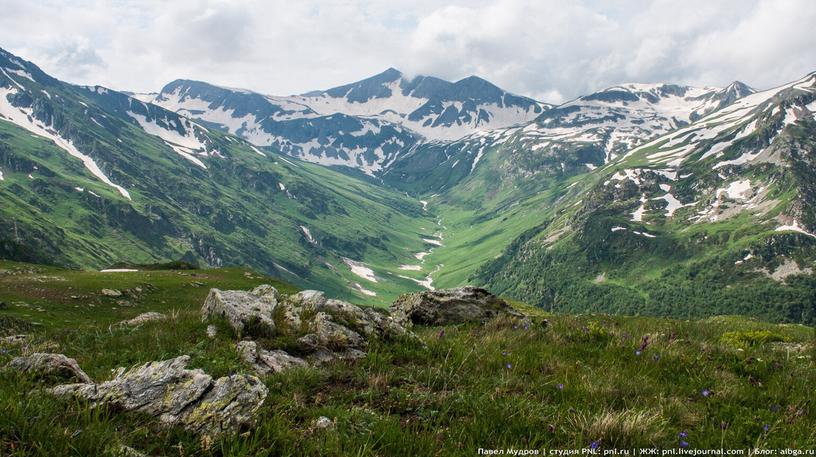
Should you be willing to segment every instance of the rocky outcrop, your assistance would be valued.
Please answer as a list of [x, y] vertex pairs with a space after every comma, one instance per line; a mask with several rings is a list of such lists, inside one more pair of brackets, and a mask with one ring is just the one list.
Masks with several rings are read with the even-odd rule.
[[240, 341], [237, 345], [237, 351], [241, 356], [258, 374], [265, 375], [272, 373], [279, 373], [291, 368], [307, 366], [307, 362], [300, 358], [292, 356], [281, 350], [268, 350], [260, 349], [255, 341]]
[[202, 310], [204, 320], [220, 315], [226, 317], [236, 329], [246, 328], [246, 322], [270, 322], [266, 336], [284, 337], [295, 342], [293, 348], [297, 357], [280, 349], [262, 348], [256, 341], [241, 341], [237, 347], [240, 354], [258, 373], [263, 375], [306, 364], [319, 364], [338, 359], [353, 359], [364, 357], [370, 339], [416, 338], [413, 334], [397, 323], [388, 315], [373, 309], [362, 308], [340, 300], [327, 299], [322, 292], [309, 290], [286, 296], [278, 293], [272, 286], [263, 285], [250, 292], [211, 290]]
[[391, 316], [396, 323], [405, 326], [412, 324], [425, 325], [445, 325], [472, 322], [484, 322], [500, 316], [523, 319], [524, 315], [514, 309], [506, 302], [482, 288], [467, 286], [459, 288], [428, 291], [406, 294], [398, 297], [390, 307]]
[[75, 359], [69, 358], [63, 354], [45, 353], [35, 353], [33, 354], [14, 358], [7, 366], [12, 369], [25, 373], [31, 374], [42, 379], [74, 380], [86, 383], [92, 383], [91, 379], [79, 366]]
[[145, 364], [127, 369], [119, 367], [111, 380], [98, 384], [90, 382], [57, 386], [51, 389], [54, 394], [62, 396], [71, 396], [129, 411], [136, 411], [156, 417], [164, 424], [182, 427], [192, 432], [211, 436], [232, 432], [253, 424], [256, 415], [269, 391], [257, 377], [242, 375], [233, 375], [214, 379], [199, 369], [185, 369], [190, 356], [181, 356], [173, 359]]
[[263, 285], [257, 287], [251, 291], [227, 290], [211, 289], [209, 294], [204, 303], [202, 310], [202, 319], [204, 320], [215, 317], [224, 317], [240, 335], [261, 336], [272, 336], [275, 332], [275, 324], [272, 318], [272, 313], [278, 303], [279, 293], [273, 286]]

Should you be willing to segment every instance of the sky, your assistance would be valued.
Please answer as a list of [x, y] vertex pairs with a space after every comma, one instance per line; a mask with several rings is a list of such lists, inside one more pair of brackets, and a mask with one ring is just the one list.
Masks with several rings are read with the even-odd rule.
[[669, 82], [702, 86], [723, 86], [737, 79], [757, 88], [767, 88], [800, 78], [816, 68], [816, 0], [469, 0], [465, 1], [425, 0], [176, 0], [172, 1], [86, 0], [0, 0], [0, 46], [39, 65], [43, 70], [63, 80], [80, 84], [97, 84], [120, 90], [154, 92], [175, 78], [193, 79], [275, 95], [296, 94], [353, 82], [395, 66], [407, 75], [432, 75], [453, 81], [476, 74], [512, 92], [555, 104], [623, 82]]

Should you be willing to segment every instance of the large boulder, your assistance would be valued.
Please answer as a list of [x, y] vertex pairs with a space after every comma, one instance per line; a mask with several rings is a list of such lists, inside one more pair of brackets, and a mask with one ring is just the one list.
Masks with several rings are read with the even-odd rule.
[[90, 383], [66, 384], [50, 389], [56, 395], [77, 397], [101, 404], [106, 404], [128, 411], [138, 411], [158, 418], [164, 424], [183, 427], [195, 433], [213, 436], [238, 430], [253, 423], [256, 414], [266, 398], [268, 390], [259, 379], [253, 376], [235, 375], [214, 379], [199, 369], [186, 369], [190, 356], [181, 356], [176, 358], [158, 362], [151, 362], [128, 369], [118, 368], [111, 380], [98, 384]]
[[443, 325], [473, 322], [485, 322], [499, 316], [503, 316], [522, 319], [524, 315], [514, 309], [505, 301], [497, 297], [484, 289], [470, 286], [460, 288], [444, 289], [405, 294], [397, 298], [390, 307], [391, 317], [399, 324], [406, 326], [411, 324], [424, 325]]
[[232, 327], [241, 335], [246, 334], [256, 336], [272, 336], [275, 332], [275, 323], [272, 317], [280, 296], [278, 292], [274, 287], [267, 285], [261, 285], [250, 291], [211, 289], [202, 307], [202, 319], [205, 320], [216, 317], [225, 317]]
[[74, 380], [86, 383], [92, 382], [91, 378], [81, 369], [75, 359], [69, 358], [63, 354], [45, 353], [35, 353], [33, 354], [14, 358], [8, 365], [9, 368], [25, 373], [32, 374], [41, 379]]

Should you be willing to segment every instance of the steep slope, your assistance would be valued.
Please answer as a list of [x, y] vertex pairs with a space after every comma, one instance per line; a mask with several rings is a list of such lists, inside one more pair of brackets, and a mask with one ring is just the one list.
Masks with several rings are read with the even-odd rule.
[[518, 237], [503, 255], [483, 267], [474, 279], [504, 292], [554, 310], [664, 314], [684, 317], [733, 312], [789, 321], [816, 322], [814, 268], [816, 264], [812, 182], [816, 132], [816, 75], [812, 74], [800, 80], [771, 90], [750, 94], [687, 125], [618, 156], [607, 165], [581, 177], [556, 206], [543, 214], [539, 226]]
[[485, 154], [492, 151], [505, 156], [506, 174], [526, 176], [582, 173], [609, 162], [625, 152], [654, 138], [683, 126], [705, 114], [729, 105], [739, 98], [752, 93], [752, 89], [738, 81], [725, 88], [699, 88], [667, 84], [627, 84], [611, 87], [546, 110], [533, 122], [520, 126], [475, 133], [454, 142], [440, 142], [419, 144], [403, 155], [383, 173], [383, 178], [391, 185], [413, 191], [421, 189], [451, 187], [470, 174]]
[[547, 105], [508, 93], [480, 78], [471, 77], [452, 83], [437, 78], [422, 76], [409, 79], [396, 70], [390, 69], [383, 73], [355, 83], [327, 90], [286, 97], [267, 96], [244, 90], [224, 88], [197, 81], [177, 80], [164, 87], [153, 102], [166, 108], [220, 127], [259, 146], [271, 146], [289, 155], [320, 164], [346, 166], [360, 169], [370, 176], [386, 168], [404, 151], [426, 140], [451, 140], [476, 132], [528, 122], [543, 112]]
[[249, 265], [307, 287], [318, 287], [360, 301], [390, 297], [407, 289], [420, 288], [415, 282], [387, 274], [425, 247], [423, 227], [432, 228], [434, 222], [422, 212], [420, 204], [393, 191], [367, 184], [315, 165], [299, 162], [197, 123], [181, 115], [101, 87], [77, 87], [55, 80], [32, 64], [0, 50], [0, 252], [3, 258], [51, 262], [77, 267], [102, 268], [118, 262], [149, 263], [182, 258], [210, 265]]

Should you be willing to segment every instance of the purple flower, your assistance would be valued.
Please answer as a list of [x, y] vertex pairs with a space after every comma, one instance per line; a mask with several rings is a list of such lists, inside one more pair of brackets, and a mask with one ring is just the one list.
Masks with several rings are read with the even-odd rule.
[[596, 440], [592, 442], [591, 442], [589, 446], [590, 449], [598, 449], [600, 446], [600, 440]]
[[770, 428], [771, 427], [767, 424], [766, 423], [763, 427], [763, 430], [766, 432], [768, 432]]
[[507, 356], [508, 352], [506, 351], [502, 351], [502, 356]]
[[642, 353], [641, 350], [636, 350], [635, 353], [635, 355], [639, 357], [639, 355], [640, 357]]
[[689, 446], [689, 443], [685, 441], [680, 441], [679, 445], [681, 448], [685, 448]]
[[562, 390], [564, 389], [564, 385], [563, 383], [559, 383], [558, 385], [557, 383], [557, 389]]
[[507, 369], [511, 369], [512, 368], [512, 364], [511, 363], [507, 363], [506, 366]]
[[721, 422], [720, 426], [721, 430], [726, 430], [728, 427], [728, 423], [724, 422], [726, 421], [721, 421]]
[[555, 433], [556, 429], [556, 426], [553, 424], [549, 424], [548, 427], [549, 432], [551, 433]]
[[679, 438], [686, 438], [688, 437], [688, 433], [685, 431], [681, 431], [679, 434]]
[[442, 328], [439, 332], [438, 337], [440, 338], [444, 338], [445, 336], [445, 330], [443, 329]]
[[701, 391], [701, 395], [704, 397], [708, 397], [710, 396], [712, 392], [708, 389], [704, 389]]

